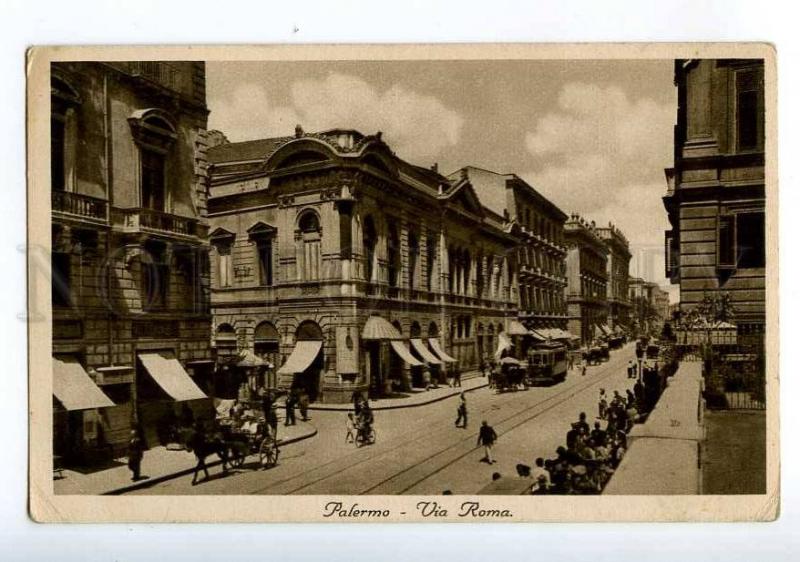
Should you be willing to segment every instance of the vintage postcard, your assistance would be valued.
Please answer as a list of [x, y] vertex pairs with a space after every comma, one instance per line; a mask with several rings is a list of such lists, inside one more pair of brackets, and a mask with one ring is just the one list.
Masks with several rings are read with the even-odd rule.
[[40, 522], [301, 522], [770, 521], [779, 513], [776, 53], [765, 44], [500, 44], [216, 47], [36, 47], [28, 52], [30, 512]]

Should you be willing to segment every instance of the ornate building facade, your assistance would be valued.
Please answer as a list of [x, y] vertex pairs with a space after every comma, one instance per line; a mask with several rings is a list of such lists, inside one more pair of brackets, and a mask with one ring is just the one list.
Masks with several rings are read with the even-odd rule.
[[203, 62], [65, 63], [51, 65], [52, 304], [53, 322], [54, 453], [63, 457], [118, 451], [127, 445], [131, 427], [138, 423], [148, 443], [154, 444], [156, 422], [179, 401], [188, 401], [195, 410], [210, 406], [206, 395], [213, 373], [208, 339], [211, 319], [208, 304], [205, 135], [207, 116]]
[[692, 309], [706, 297], [726, 293], [735, 312], [734, 317], [740, 334], [763, 334], [765, 323], [765, 268], [767, 259], [765, 240], [765, 206], [764, 61], [759, 59], [736, 59], [714, 60], [681, 59], [675, 61], [675, 83], [679, 92], [674, 144], [674, 167], [666, 170], [667, 192], [664, 201], [672, 229], [666, 232], [666, 273], [674, 284], [680, 284], [680, 305], [682, 313]]
[[607, 227], [598, 228], [597, 232], [605, 242], [608, 249], [608, 255], [606, 271], [607, 279], [608, 323], [611, 329], [616, 329], [619, 325], [621, 329], [629, 327], [631, 307], [628, 288], [631, 254], [628, 241], [624, 234], [614, 225], [610, 223]]
[[470, 166], [456, 173], [468, 176], [484, 206], [518, 225], [523, 242], [516, 250], [518, 285], [517, 300], [519, 311], [519, 318], [527, 328], [541, 331], [546, 334], [549, 329], [567, 329], [567, 307], [565, 298], [567, 249], [564, 238], [564, 226], [567, 215], [530, 185], [514, 174], [501, 174]]
[[344, 402], [357, 390], [374, 396], [425, 385], [429, 377], [441, 377], [447, 369], [476, 369], [480, 357], [494, 350], [497, 336], [516, 315], [517, 272], [514, 257], [520, 234], [511, 222], [482, 205], [466, 173], [448, 179], [434, 170], [415, 166], [398, 158], [377, 134], [366, 136], [354, 130], [335, 130], [307, 134], [298, 126], [293, 136], [236, 143], [224, 143], [210, 149], [211, 196], [209, 200], [214, 341], [219, 357], [248, 350], [270, 361], [277, 370], [277, 387], [303, 387], [315, 401]]
[[587, 346], [596, 337], [605, 333], [604, 329], [607, 324], [608, 312], [607, 286], [608, 282], [607, 266], [608, 248], [593, 222], [588, 221], [576, 214], [572, 214], [567, 220], [564, 226], [564, 237], [568, 249], [566, 261], [567, 278], [568, 282], [566, 299], [567, 303], [568, 329], [574, 336], [579, 337], [582, 344]]

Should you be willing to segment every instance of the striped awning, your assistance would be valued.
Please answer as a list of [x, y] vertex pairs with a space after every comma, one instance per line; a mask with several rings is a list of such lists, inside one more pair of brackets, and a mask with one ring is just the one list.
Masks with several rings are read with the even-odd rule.
[[411, 353], [405, 342], [398, 340], [391, 340], [390, 344], [393, 349], [403, 360], [408, 365], [413, 367], [417, 366], [421, 366], [424, 364], [416, 359]]
[[115, 405], [94, 382], [75, 357], [62, 356], [64, 357], [53, 357], [53, 394], [66, 410], [84, 410], [105, 407], [111, 407]]
[[369, 340], [373, 341], [402, 339], [401, 335], [395, 327], [390, 324], [387, 320], [379, 316], [370, 316], [365, 325], [361, 336], [362, 340]]
[[418, 338], [412, 338], [410, 341], [412, 347], [419, 355], [424, 361], [430, 364], [440, 364], [443, 362], [438, 358], [430, 351], [422, 340]]
[[458, 361], [452, 357], [445, 352], [442, 348], [437, 338], [430, 338], [429, 342], [434, 353], [443, 361], [449, 363], [453, 363]]
[[278, 371], [278, 374], [293, 374], [302, 373], [312, 364], [319, 354], [322, 347], [322, 341], [316, 340], [302, 340], [297, 342], [292, 352], [283, 365]]

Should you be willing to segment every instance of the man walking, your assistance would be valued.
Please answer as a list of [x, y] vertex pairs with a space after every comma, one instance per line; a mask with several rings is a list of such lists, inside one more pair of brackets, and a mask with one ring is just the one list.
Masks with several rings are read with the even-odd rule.
[[300, 412], [302, 421], [309, 421], [308, 414], [308, 409], [310, 400], [308, 394], [305, 390], [301, 390], [298, 401], [298, 405]]
[[286, 398], [285, 407], [285, 426], [295, 425], [296, 421], [295, 416], [295, 397], [294, 390], [291, 390], [288, 394]]
[[478, 446], [483, 446], [485, 455], [481, 460], [481, 462], [486, 462], [489, 464], [494, 464], [495, 462], [492, 457], [492, 447], [498, 437], [493, 428], [489, 426], [487, 421], [483, 419], [478, 436]]
[[131, 430], [131, 435], [128, 447], [128, 464], [132, 474], [132, 481], [138, 481], [140, 477], [141, 462], [143, 457], [143, 444], [140, 438], [139, 438], [137, 430]]
[[[468, 421], [465, 394], [462, 392], [460, 395], [460, 401], [457, 410], [457, 419], [455, 423], [455, 427], [462, 427], [466, 430]], [[463, 425], [459, 424], [463, 421]]]

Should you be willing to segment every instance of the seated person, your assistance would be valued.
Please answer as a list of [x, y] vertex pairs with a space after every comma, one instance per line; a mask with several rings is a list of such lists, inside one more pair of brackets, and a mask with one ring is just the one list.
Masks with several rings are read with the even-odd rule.
[[545, 467], [545, 463], [543, 458], [540, 457], [535, 460], [535, 465], [529, 475], [534, 479], [534, 483], [531, 488], [531, 493], [542, 493], [550, 490], [552, 486], [550, 472]]
[[606, 433], [603, 429], [602, 431], [600, 422], [594, 422], [594, 428], [591, 432], [590, 437], [594, 443], [604, 443], [606, 439]]

